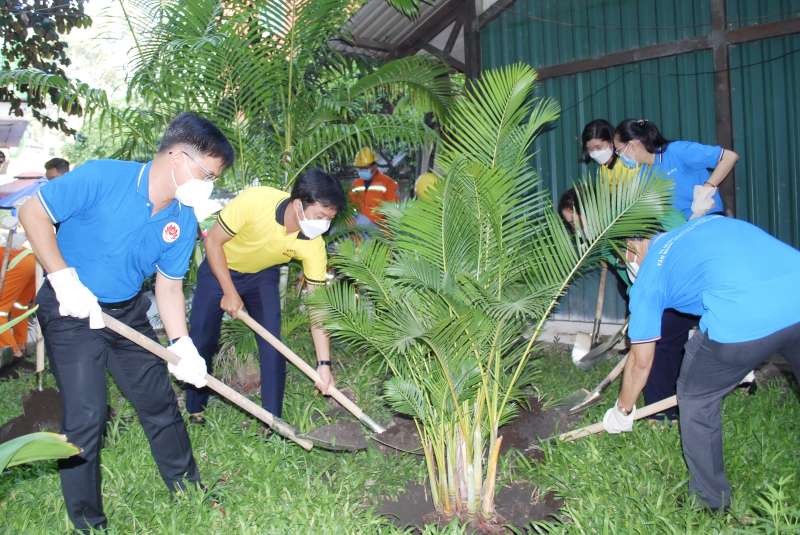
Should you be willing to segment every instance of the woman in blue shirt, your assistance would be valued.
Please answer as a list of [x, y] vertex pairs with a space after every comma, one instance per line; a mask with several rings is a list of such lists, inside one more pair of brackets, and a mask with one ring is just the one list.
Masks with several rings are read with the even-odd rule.
[[673, 205], [689, 220], [711, 213], [722, 213], [724, 209], [718, 190], [720, 183], [729, 175], [738, 159], [738, 154], [729, 149], [687, 141], [667, 141], [653, 123], [645, 119], [626, 119], [617, 126], [614, 137], [615, 148], [624, 166], [633, 167], [642, 164], [650, 166], [664, 177], [675, 182]]

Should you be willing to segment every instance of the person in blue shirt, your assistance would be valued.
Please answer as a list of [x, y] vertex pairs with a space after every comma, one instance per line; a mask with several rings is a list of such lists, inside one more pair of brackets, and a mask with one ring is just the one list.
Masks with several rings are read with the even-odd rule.
[[630, 295], [630, 318], [629, 331], [632, 347], [618, 400], [605, 414], [602, 425], [610, 433], [631, 431], [635, 413], [635, 403], [650, 373], [656, 341], [661, 337], [660, 320], [663, 310], [670, 308], [700, 316], [699, 330], [687, 345], [677, 385], [682, 447], [690, 475], [689, 490], [712, 510], [724, 510], [729, 507], [731, 490], [725, 474], [723, 459], [721, 417], [721, 400], [752, 370], [778, 352], [792, 365], [796, 379], [800, 380], [800, 302], [797, 298], [797, 289], [800, 285], [800, 252], [747, 222], [715, 215], [696, 219], [651, 240], [630, 240], [629, 247], [633, 252], [632, 265], [640, 264]]
[[[108, 523], [103, 511], [101, 490], [100, 445], [106, 418], [106, 372], [110, 373], [122, 393], [135, 407], [162, 478], [170, 490], [182, 489], [188, 481], [200, 485], [200, 476], [167, 370], [180, 380], [202, 388], [206, 382], [206, 365], [187, 333], [182, 283], [195, 242], [197, 223], [194, 208], [207, 202], [215, 180], [234, 160], [234, 151], [225, 136], [210, 122], [192, 113], [181, 113], [169, 125], [153, 160], [146, 163], [110, 160], [89, 161], [68, 174], [43, 186], [20, 210], [20, 220], [39, 262], [48, 274], [37, 299], [39, 305], [38, 316], [52, 370], [56, 378], [64, 410], [62, 428], [68, 439], [83, 450], [80, 454], [59, 463], [62, 489], [69, 517], [79, 532], [105, 528]], [[141, 291], [144, 280], [155, 274], [155, 294], [160, 316], [171, 343], [169, 349], [180, 358], [178, 365], [168, 364], [131, 341], [104, 329], [103, 311], [154, 340], [158, 340], [146, 316], [150, 301]], [[61, 224], [57, 236], [53, 224]]]
[[[738, 155], [730, 149], [681, 140], [667, 141], [654, 123], [645, 119], [626, 119], [619, 123], [614, 132], [614, 145], [622, 165], [631, 168], [639, 167], [643, 173], [653, 173], [674, 182], [673, 206], [686, 220], [699, 217], [706, 214], [723, 213], [724, 209], [718, 190], [720, 183], [729, 175], [738, 159]], [[657, 347], [653, 372], [645, 390], [645, 402], [651, 403], [673, 395], [684, 355], [684, 349], [690, 330], [696, 325], [697, 317], [670, 309], [665, 312], [662, 319], [662, 336]], [[673, 408], [662, 413], [672, 420], [677, 417], [677, 409]]]
[[625, 119], [616, 127], [614, 137], [614, 146], [623, 164], [628, 167], [635, 167], [641, 164], [653, 168], [654, 172], [675, 183], [673, 206], [683, 214], [687, 220], [708, 214], [725, 212], [718, 188], [723, 180], [729, 175], [738, 159], [738, 154], [729, 149], [687, 141], [667, 141], [655, 124], [645, 119]]

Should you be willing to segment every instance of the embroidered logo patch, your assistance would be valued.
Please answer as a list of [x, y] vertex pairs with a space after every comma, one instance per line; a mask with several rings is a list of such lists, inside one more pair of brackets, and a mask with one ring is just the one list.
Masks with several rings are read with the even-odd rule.
[[179, 225], [175, 222], [168, 222], [164, 227], [162, 233], [162, 238], [166, 243], [170, 243], [175, 242], [179, 238], [180, 234], [180, 229]]

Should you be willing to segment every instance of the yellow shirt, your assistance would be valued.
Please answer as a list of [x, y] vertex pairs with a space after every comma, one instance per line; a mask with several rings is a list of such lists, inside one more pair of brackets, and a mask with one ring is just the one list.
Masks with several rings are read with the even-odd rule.
[[313, 239], [302, 238], [299, 231], [288, 234], [282, 222], [288, 199], [289, 193], [270, 187], [252, 187], [237, 195], [218, 215], [217, 220], [223, 230], [233, 237], [225, 243], [224, 250], [229, 268], [242, 273], [255, 273], [274, 266], [284, 264], [293, 259], [301, 261], [307, 282], [314, 284], [324, 284], [326, 279], [327, 257], [324, 240], [321, 236]]
[[610, 185], [614, 186], [614, 185], [627, 182], [639, 174], [639, 166], [632, 168], [627, 168], [619, 158], [613, 168], [609, 168], [604, 165], [600, 165], [600, 177], [603, 179], [608, 181]]

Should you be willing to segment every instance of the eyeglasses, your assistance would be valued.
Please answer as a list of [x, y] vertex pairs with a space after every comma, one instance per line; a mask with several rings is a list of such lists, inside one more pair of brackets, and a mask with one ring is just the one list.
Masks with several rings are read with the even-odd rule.
[[204, 173], [200, 180], [211, 182], [216, 181], [220, 176], [216, 174], [207, 169], [188, 153], [184, 151], [179, 151], [183, 154], [191, 161], [201, 169]]

